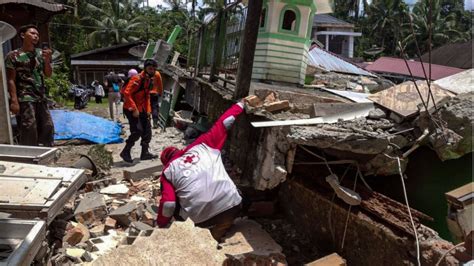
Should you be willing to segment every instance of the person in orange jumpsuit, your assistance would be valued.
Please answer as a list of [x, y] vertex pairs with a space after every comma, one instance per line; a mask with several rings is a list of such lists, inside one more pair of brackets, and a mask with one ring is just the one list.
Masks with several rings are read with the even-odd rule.
[[153, 81], [158, 63], [152, 59], [147, 59], [144, 63], [144, 69], [140, 74], [133, 76], [123, 90], [124, 104], [123, 111], [129, 122], [130, 128], [130, 134], [127, 140], [124, 148], [120, 154], [121, 158], [126, 162], [132, 163], [131, 150], [137, 140], [141, 138], [141, 145], [142, 149], [140, 159], [143, 160], [148, 160], [157, 158], [157, 156], [149, 152], [149, 144], [152, 136], [150, 119], [152, 111], [150, 101], [150, 92], [153, 86]]

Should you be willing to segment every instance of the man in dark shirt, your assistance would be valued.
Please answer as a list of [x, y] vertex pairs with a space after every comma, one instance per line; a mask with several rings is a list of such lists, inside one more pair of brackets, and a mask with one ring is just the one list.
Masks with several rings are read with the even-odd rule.
[[7, 54], [5, 62], [7, 77], [8, 90], [10, 97], [10, 111], [17, 116], [17, 120], [20, 134], [19, 144], [35, 146], [42, 144], [45, 146], [52, 146], [54, 141], [54, 128], [52, 119], [47, 104], [46, 92], [44, 84], [44, 76], [48, 77], [52, 75], [51, 58], [52, 51], [46, 47], [42, 49], [35, 48], [39, 41], [39, 33], [37, 27], [33, 25], [25, 25], [18, 30], [23, 43], [21, 48], [14, 50]]

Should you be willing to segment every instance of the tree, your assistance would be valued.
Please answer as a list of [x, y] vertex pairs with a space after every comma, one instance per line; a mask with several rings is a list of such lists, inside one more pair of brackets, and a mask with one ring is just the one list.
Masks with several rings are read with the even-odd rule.
[[364, 34], [366, 34], [372, 39], [372, 43], [385, 49], [385, 53], [392, 55], [397, 51], [397, 43], [401, 40], [404, 29], [402, 26], [408, 18], [408, 7], [403, 0], [374, 0], [367, 10], [368, 19]]
[[144, 26], [143, 17], [137, 15], [139, 4], [143, 1], [123, 0], [118, 1], [114, 0], [102, 1], [102, 5], [94, 5], [87, 2], [86, 7], [91, 15], [82, 18], [83, 21], [95, 27], [95, 30], [89, 33], [87, 37], [88, 44], [90, 48], [102, 47], [139, 40], [138, 34], [138, 29]]
[[[461, 19], [458, 15], [463, 13], [455, 10], [460, 7], [452, 4], [453, 1], [444, 1], [445, 5], [442, 5], [442, 0], [422, 0], [416, 4], [412, 12], [414, 35], [410, 33], [404, 38], [403, 42], [406, 47], [407, 52], [411, 55], [416, 55], [415, 39], [417, 41], [421, 54], [428, 52], [430, 45], [429, 35], [431, 27], [431, 48], [438, 47], [447, 43], [464, 41], [468, 41], [470, 38], [470, 31], [466, 31], [461, 24]], [[430, 10], [430, 1], [431, 1], [431, 13]], [[430, 12], [431, 14], [431, 25], [430, 22]], [[460, 9], [463, 9], [462, 4]]]

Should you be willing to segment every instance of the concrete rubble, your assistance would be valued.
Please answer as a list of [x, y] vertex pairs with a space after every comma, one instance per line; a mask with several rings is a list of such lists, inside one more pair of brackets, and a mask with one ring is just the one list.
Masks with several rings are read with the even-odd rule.
[[[441, 160], [445, 160], [458, 158], [472, 151], [472, 111], [473, 97], [471, 93], [452, 97], [444, 101], [438, 106], [439, 112], [431, 115], [421, 112], [419, 116], [404, 120], [383, 106], [379, 106], [370, 111], [366, 117], [357, 118], [347, 121], [341, 121], [334, 123], [324, 123], [308, 126], [292, 126], [267, 129], [267, 133], [257, 149], [262, 158], [262, 166], [256, 166], [254, 184], [257, 189], [271, 189], [285, 180], [285, 174], [280, 175], [277, 167], [284, 166], [291, 149], [297, 145], [304, 145], [314, 147], [336, 160], [351, 160], [358, 164], [362, 172], [367, 175], [384, 176], [398, 174], [398, 165], [393, 158], [400, 157], [403, 171], [409, 160], [408, 156], [401, 156], [405, 150], [409, 149], [414, 145], [416, 140], [426, 128], [430, 129], [429, 140], [429, 146], [436, 151]], [[346, 103], [342, 101], [325, 102], [313, 104], [308, 108], [297, 108], [306, 105], [300, 102], [296, 103], [289, 101], [289, 108], [268, 112], [261, 103], [268, 100], [267, 95], [271, 95], [271, 99], [276, 102], [280, 101], [280, 90], [270, 91], [266, 88], [261, 90], [255, 89], [256, 96], [251, 100], [258, 105], [247, 110], [258, 117], [263, 117], [270, 120], [284, 120], [288, 121], [316, 117], [329, 117], [345, 112], [350, 113], [366, 103]], [[434, 127], [430, 117], [441, 120], [444, 125], [444, 129]], [[285, 94], [291, 93], [286, 90]]]
[[247, 220], [238, 220], [233, 228], [225, 237], [225, 241], [219, 244], [214, 240], [208, 230], [195, 227], [191, 220], [183, 222], [174, 222], [169, 229], [155, 229], [148, 237], [138, 237], [132, 245], [126, 246], [121, 246], [91, 263], [91, 265], [162, 265], [172, 263], [178, 265], [246, 265], [250, 264], [265, 265], [283, 265], [286, 261], [281, 248], [255, 221]]

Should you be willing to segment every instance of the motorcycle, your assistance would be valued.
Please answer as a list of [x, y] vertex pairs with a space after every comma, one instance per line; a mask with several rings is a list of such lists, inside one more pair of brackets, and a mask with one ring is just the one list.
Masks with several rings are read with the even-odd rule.
[[74, 108], [79, 110], [85, 108], [90, 98], [93, 93], [91, 89], [84, 86], [78, 85], [73, 85], [70, 91], [70, 92], [74, 98]]

